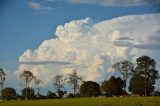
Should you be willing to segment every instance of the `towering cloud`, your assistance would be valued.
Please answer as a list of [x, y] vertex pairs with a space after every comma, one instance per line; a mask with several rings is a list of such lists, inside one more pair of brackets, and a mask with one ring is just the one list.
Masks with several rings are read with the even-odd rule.
[[[136, 58], [142, 55], [148, 55], [155, 59], [159, 63], [160, 63], [160, 59], [158, 59], [160, 52], [159, 33], [160, 35], [160, 14], [147, 14], [145, 15], [134, 15], [121, 17], [101, 22], [95, 24], [90, 18], [88, 18], [81, 20], [74, 20], [70, 22], [63, 25], [59, 25], [56, 30], [55, 34], [58, 38], [53, 38], [49, 40], [45, 40], [35, 51], [27, 50], [20, 56], [19, 61], [22, 63], [16, 73], [17, 74], [21, 73], [24, 70], [28, 70], [33, 71], [34, 75], [38, 77], [44, 81], [44, 86], [49, 84], [52, 77], [59, 73], [64, 74], [69, 74], [72, 70], [72, 65], [78, 65], [78, 73], [82, 76], [84, 80], [93, 80], [100, 81], [109, 78], [109, 76], [115, 74], [111, 67], [113, 63], [122, 59], [128, 59], [131, 61], [135, 61]], [[160, 69], [160, 64], [157, 65]]]

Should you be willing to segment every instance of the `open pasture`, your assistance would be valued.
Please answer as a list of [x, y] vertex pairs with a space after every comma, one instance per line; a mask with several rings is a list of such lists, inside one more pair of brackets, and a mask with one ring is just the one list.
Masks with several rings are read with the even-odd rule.
[[64, 99], [55, 99], [39, 100], [31, 100], [25, 101], [26, 100], [9, 101], [4, 101], [0, 102], [0, 106], [160, 106], [160, 97], [120, 97], [113, 97], [111, 98], [80, 98]]

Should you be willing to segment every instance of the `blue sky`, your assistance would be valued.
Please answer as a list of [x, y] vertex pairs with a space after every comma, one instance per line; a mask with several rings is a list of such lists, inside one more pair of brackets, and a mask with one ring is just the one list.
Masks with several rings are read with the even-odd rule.
[[15, 71], [18, 67], [18, 61], [20, 56], [28, 49], [34, 50], [38, 48], [44, 40], [54, 38], [56, 38], [55, 34], [54, 34], [58, 25], [62, 25], [73, 20], [86, 19], [84, 18], [89, 17], [96, 23], [104, 21], [110, 19], [123, 16], [143, 14], [160, 13], [160, 4], [159, 0], [124, 0], [123, 2], [119, 1], [117, 4], [116, 0], [103, 0], [107, 2], [102, 2], [102, 0], [0, 0], [0, 67], [3, 67], [11, 71]]
[[[0, 47], [1, 51], [0, 56], [0, 66], [7, 68], [10, 68], [9, 63], [12, 64], [17, 62], [20, 55], [27, 49], [34, 49], [38, 47], [38, 45], [40, 45], [43, 40], [52, 38], [54, 35], [55, 30], [58, 25], [63, 24], [72, 20], [82, 19], [88, 17], [96, 21], [101, 21], [121, 16], [134, 14], [138, 14], [155, 13], [160, 12], [160, 7], [154, 5], [126, 6], [102, 6], [97, 4], [79, 3], [68, 3], [61, 0], [54, 1], [40, 0], [33, 1], [31, 0], [1, 0], [0, 5], [1, 5], [0, 18]], [[38, 3], [42, 6], [50, 7], [51, 9], [50, 10], [40, 9], [36, 9], [32, 7], [28, 4], [30, 2], [34, 2]]]

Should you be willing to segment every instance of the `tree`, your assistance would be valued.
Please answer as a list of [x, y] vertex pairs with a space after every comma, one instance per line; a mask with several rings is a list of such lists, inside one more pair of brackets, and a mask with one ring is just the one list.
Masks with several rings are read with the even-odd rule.
[[3, 86], [5, 79], [6, 74], [2, 68], [0, 68], [0, 83], [1, 87], [0, 94], [1, 100], [3, 100], [3, 93], [2, 95]]
[[160, 77], [159, 76], [157, 69], [156, 71], [156, 64], [155, 60], [151, 58], [148, 56], [144, 56], [137, 58], [136, 63], [137, 61], [137, 66], [134, 72], [134, 75], [138, 75], [137, 74], [143, 77], [144, 77], [144, 86], [145, 96], [146, 96], [148, 95], [147, 90], [148, 89], [150, 88], [148, 87], [147, 86], [147, 82], [151, 84], [150, 85], [156, 84], [155, 83], [156, 79]]
[[65, 91], [61, 91], [60, 89], [59, 94], [59, 98], [63, 98], [66, 93], [67, 95], [67, 92]]
[[125, 91], [126, 87], [126, 84], [127, 80], [130, 76], [134, 70], [134, 65], [130, 62], [128, 60], [124, 60], [119, 62], [118, 62], [114, 64], [113, 64], [112, 68], [113, 68], [118, 71], [120, 71], [118, 72], [122, 75], [124, 83], [122, 84], [124, 84], [123, 87], [124, 93], [126, 90]]
[[20, 73], [20, 79], [22, 79], [25, 83], [25, 89], [26, 87], [25, 91], [26, 89], [25, 94], [25, 98], [27, 101], [28, 97], [27, 99], [28, 93], [27, 95], [28, 91], [27, 88], [29, 88], [29, 85], [31, 81], [32, 81], [34, 77], [32, 73], [33, 72], [27, 71], [26, 70], [22, 73]]
[[51, 92], [52, 91], [48, 91], [47, 93], [47, 97], [48, 99], [57, 98], [56, 94]]
[[56, 75], [53, 79], [54, 83], [54, 87], [57, 93], [58, 93], [58, 97], [60, 97], [61, 89], [62, 87], [63, 89], [66, 78], [63, 77], [63, 75]]
[[112, 75], [110, 79], [106, 81], [105, 79], [104, 83], [103, 81], [101, 87], [101, 91], [105, 93], [107, 97], [108, 96], [113, 96], [113, 95], [117, 96], [123, 94], [123, 88], [122, 90], [123, 86], [123, 81], [120, 77], [116, 78], [113, 76]]
[[90, 81], [84, 81], [80, 87], [80, 92], [81, 96], [86, 97], [95, 97], [100, 95], [101, 93], [100, 89], [100, 85], [98, 83]]
[[37, 91], [37, 97], [39, 97], [40, 93], [39, 94], [40, 90], [40, 85], [42, 82], [43, 81], [39, 79], [38, 80], [35, 76], [34, 81]]
[[[130, 81], [129, 87], [129, 91], [133, 93], [131, 94], [139, 94], [140, 96], [145, 94], [145, 88], [144, 84], [145, 80], [144, 76], [139, 75], [141, 74], [137, 74], [133, 76]], [[147, 90], [147, 94], [151, 93], [149, 92], [152, 91], [154, 90], [154, 87], [151, 85], [149, 80], [147, 80], [146, 83], [148, 89]]]
[[4, 97], [5, 98], [8, 100], [13, 99], [17, 98], [16, 97], [16, 92], [14, 88], [6, 88], [2, 90], [2, 94]]
[[[27, 88], [22, 89], [22, 96], [26, 98], [27, 97], [27, 99], [33, 99], [34, 98], [34, 89], [28, 87]], [[26, 93], [26, 91], [28, 92]], [[26, 95], [27, 94], [27, 95]]]
[[70, 93], [68, 94], [68, 98], [73, 98], [74, 96], [74, 94]]
[[72, 73], [73, 74], [69, 74], [69, 79], [68, 83], [72, 86], [74, 87], [72, 89], [75, 91], [73, 93], [75, 97], [76, 92], [79, 87], [79, 81], [81, 81], [83, 79], [77, 75], [77, 70], [75, 68]]

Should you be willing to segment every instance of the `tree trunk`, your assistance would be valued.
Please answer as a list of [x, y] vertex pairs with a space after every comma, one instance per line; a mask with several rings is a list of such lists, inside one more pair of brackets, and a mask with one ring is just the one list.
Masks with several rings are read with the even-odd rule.
[[125, 97], [125, 93], [126, 83], [126, 79], [124, 81], [123, 90], [123, 94]]
[[3, 95], [2, 90], [3, 92], [3, 82], [1, 82], [1, 96], [0, 94], [1, 98], [2, 102], [3, 100]]
[[74, 80], [74, 89], [73, 87], [74, 91], [74, 97], [76, 93], [76, 84]]
[[25, 85], [26, 85], [25, 89], [26, 87], [25, 92], [25, 100], [29, 100], [28, 99], [27, 97], [28, 93], [27, 89], [28, 91], [27, 84], [27, 79], [25, 83], [26, 83]]
[[144, 83], [145, 89], [145, 96], [147, 96], [147, 86], [146, 82], [147, 84], [146, 78], [146, 74], [145, 77], [145, 85]]
[[38, 85], [38, 90], [37, 95], [39, 99], [39, 93], [40, 89]]
[[144, 81], [145, 85], [144, 83], [145, 91], [145, 96], [147, 96], [147, 80], [146, 76], [147, 72], [147, 67], [148, 63], [146, 61], [145, 63], [145, 83]]

